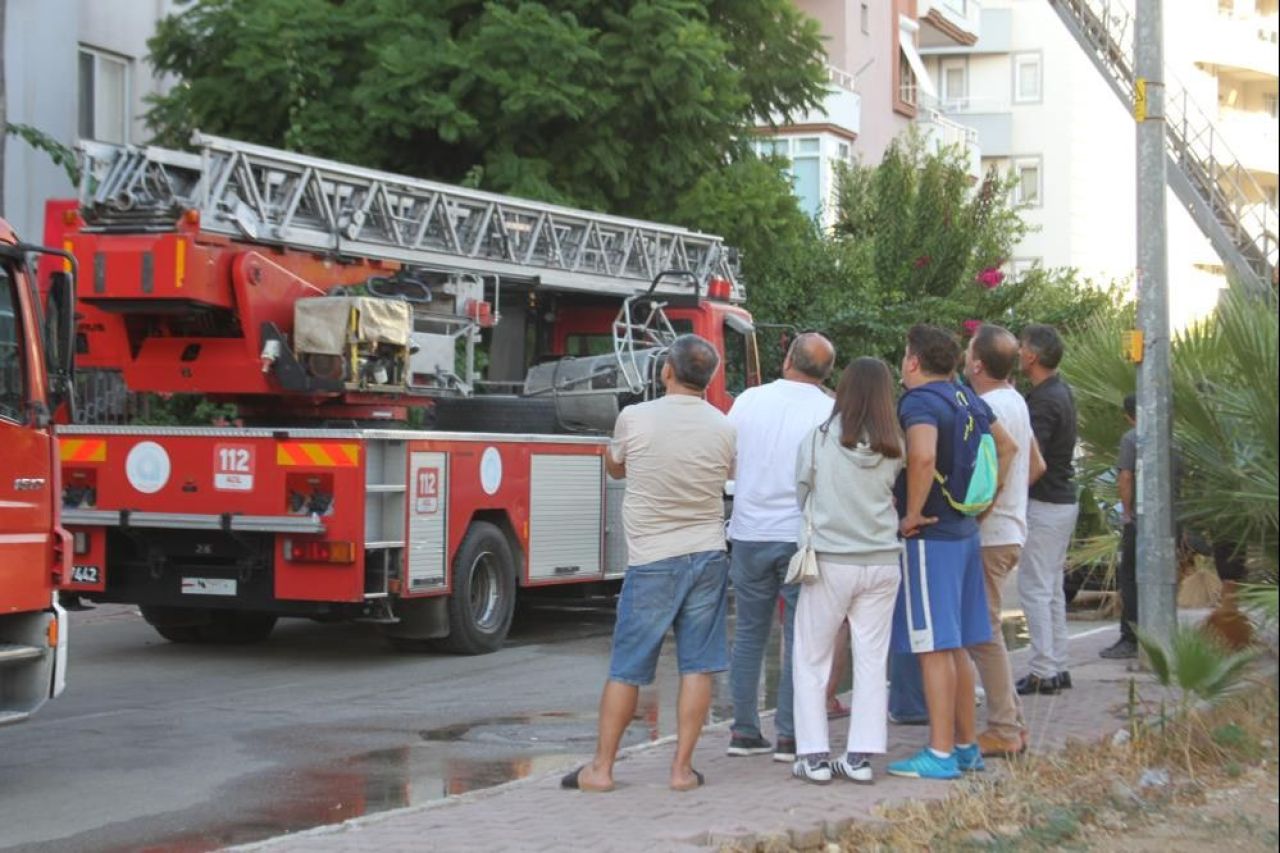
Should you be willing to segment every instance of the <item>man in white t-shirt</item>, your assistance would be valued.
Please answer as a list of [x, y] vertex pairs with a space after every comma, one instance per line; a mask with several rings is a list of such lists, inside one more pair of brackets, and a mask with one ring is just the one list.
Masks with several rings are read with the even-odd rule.
[[[737, 756], [773, 753], [776, 761], [795, 761], [795, 748], [791, 671], [791, 652], [798, 587], [782, 585], [790, 559], [796, 550], [803, 517], [796, 503], [795, 460], [801, 440], [816, 426], [830, 418], [834, 402], [822, 387], [836, 360], [833, 344], [820, 334], [808, 333], [794, 339], [784, 362], [781, 380], [747, 390], [736, 399], [728, 418], [737, 431], [736, 478], [729, 536], [732, 543], [730, 577], [734, 592], [736, 618], [730, 677], [734, 717], [728, 754]], [[778, 685], [775, 723], [777, 743], [772, 744], [762, 736], [758, 709], [760, 677], [765, 649], [776, 615], [779, 595], [783, 598], [784, 649]]]
[[981, 551], [992, 630], [992, 640], [969, 648], [987, 696], [987, 729], [977, 737], [983, 756], [1011, 756], [1025, 749], [1025, 726], [1015, 691], [1009, 659], [1001, 630], [1001, 587], [1007, 575], [1017, 566], [1026, 537], [1026, 516], [1029, 484], [1042, 474], [1045, 467], [1035, 440], [1026, 403], [1009, 381], [1018, 359], [1019, 343], [1014, 335], [1001, 327], [984, 323], [970, 341], [963, 371], [973, 389], [977, 391], [1018, 446], [993, 506], [980, 520]]

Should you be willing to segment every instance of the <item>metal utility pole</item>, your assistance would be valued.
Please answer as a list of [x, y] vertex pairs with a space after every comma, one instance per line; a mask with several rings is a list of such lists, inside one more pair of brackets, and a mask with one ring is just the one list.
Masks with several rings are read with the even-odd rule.
[[1165, 91], [1163, 57], [1162, 0], [1136, 0], [1136, 25], [1134, 38], [1137, 202], [1137, 320], [1143, 339], [1143, 350], [1137, 373], [1137, 429], [1139, 454], [1136, 486], [1138, 619], [1143, 630], [1166, 642], [1176, 627], [1176, 564], [1173, 535], [1171, 350], [1168, 308], [1168, 281], [1166, 199]]

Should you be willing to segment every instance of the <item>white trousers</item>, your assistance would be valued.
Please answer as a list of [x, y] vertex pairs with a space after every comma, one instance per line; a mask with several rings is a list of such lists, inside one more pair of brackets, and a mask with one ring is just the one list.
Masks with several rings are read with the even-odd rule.
[[1018, 591], [1021, 605], [1027, 620], [1031, 648], [1030, 671], [1043, 679], [1068, 670], [1067, 655], [1068, 640], [1065, 599], [1063, 585], [1066, 558], [1078, 515], [1078, 504], [1055, 504], [1030, 499], [1027, 511], [1027, 538], [1021, 554], [1018, 582]]
[[848, 752], [885, 753], [887, 741], [887, 702], [886, 671], [892, 619], [901, 573], [898, 565], [851, 565], [832, 563], [819, 558], [820, 579], [801, 588], [796, 612], [793, 671], [795, 721], [798, 756], [829, 753], [826, 689], [831, 667], [835, 641], [842, 621], [849, 620], [853, 668], [853, 687], [847, 747]]

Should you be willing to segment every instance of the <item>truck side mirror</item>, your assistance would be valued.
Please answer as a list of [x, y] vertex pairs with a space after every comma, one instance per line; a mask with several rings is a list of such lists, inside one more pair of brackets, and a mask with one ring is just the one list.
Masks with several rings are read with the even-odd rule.
[[72, 403], [76, 325], [75, 308], [76, 304], [74, 278], [69, 272], [59, 271], [51, 274], [45, 325], [46, 353], [50, 378], [51, 408], [55, 409], [63, 403]]

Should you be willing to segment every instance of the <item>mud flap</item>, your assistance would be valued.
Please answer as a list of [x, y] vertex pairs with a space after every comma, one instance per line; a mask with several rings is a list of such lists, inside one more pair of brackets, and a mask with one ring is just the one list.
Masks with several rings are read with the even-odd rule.
[[380, 630], [388, 637], [413, 640], [439, 639], [448, 636], [450, 629], [446, 596], [434, 596], [429, 598], [415, 599], [400, 599], [395, 602], [393, 609], [399, 621], [394, 624], [380, 626]]

